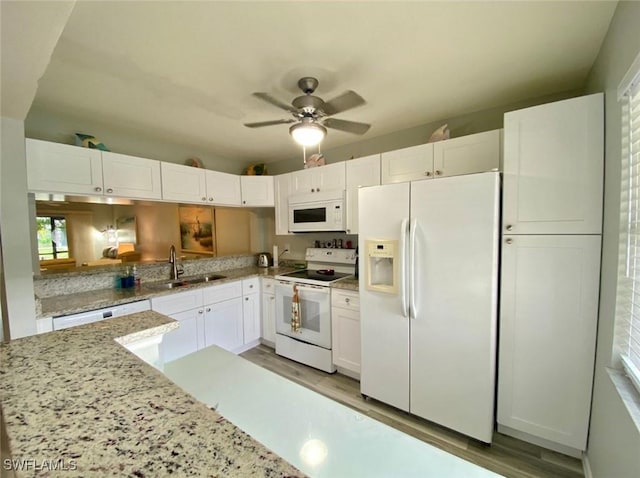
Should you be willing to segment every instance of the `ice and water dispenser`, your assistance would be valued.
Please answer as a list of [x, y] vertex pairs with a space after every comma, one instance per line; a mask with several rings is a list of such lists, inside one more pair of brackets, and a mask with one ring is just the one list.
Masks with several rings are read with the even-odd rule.
[[392, 294], [397, 294], [399, 289], [399, 276], [398, 272], [399, 262], [398, 240], [366, 240], [365, 245], [366, 249], [365, 254], [365, 280], [366, 288], [369, 290]]

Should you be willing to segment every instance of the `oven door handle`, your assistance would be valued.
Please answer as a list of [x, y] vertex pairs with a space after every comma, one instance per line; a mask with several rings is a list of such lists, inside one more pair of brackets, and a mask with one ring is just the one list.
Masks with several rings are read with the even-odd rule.
[[296, 285], [299, 291], [307, 290], [315, 293], [330, 294], [330, 287], [326, 286], [316, 286], [308, 284], [298, 283], [300, 282], [279, 281], [277, 287], [285, 288], [287, 291], [292, 293], [292, 289], [293, 285]]

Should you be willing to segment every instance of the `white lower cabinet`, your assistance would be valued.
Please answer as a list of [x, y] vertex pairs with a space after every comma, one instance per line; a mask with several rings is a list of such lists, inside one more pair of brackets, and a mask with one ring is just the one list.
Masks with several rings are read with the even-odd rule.
[[261, 335], [262, 341], [268, 345], [275, 346], [276, 331], [275, 326], [276, 305], [275, 300], [275, 279], [262, 278], [262, 292], [261, 296], [262, 300], [261, 315], [262, 332]]
[[243, 315], [243, 322], [244, 344], [258, 344], [261, 334], [260, 294], [260, 283], [257, 277], [256, 278], [246, 279], [242, 281], [243, 295], [242, 301]]
[[151, 302], [151, 308], [180, 322], [180, 327], [165, 334], [160, 349], [160, 354], [163, 362], [170, 362], [208, 346], [215, 345], [235, 353], [239, 353], [257, 344], [260, 336], [259, 278], [248, 279], [235, 281], [209, 287], [180, 292], [153, 298]]
[[242, 297], [236, 298], [213, 304], [206, 307], [204, 317], [204, 343], [205, 347], [215, 345], [230, 351], [234, 351], [242, 347], [244, 343], [243, 336], [243, 308]]
[[361, 360], [361, 342], [359, 296], [358, 292], [339, 289], [332, 289], [331, 298], [332, 310], [331, 308], [332, 331], [332, 359], [334, 364], [343, 373], [346, 371], [348, 375], [359, 377]]
[[[600, 266], [600, 235], [514, 235], [503, 237], [502, 254], [501, 307], [497, 413], [498, 431], [569, 454], [586, 449], [590, 411], [596, 340]], [[553, 443], [570, 449], [558, 448]]]

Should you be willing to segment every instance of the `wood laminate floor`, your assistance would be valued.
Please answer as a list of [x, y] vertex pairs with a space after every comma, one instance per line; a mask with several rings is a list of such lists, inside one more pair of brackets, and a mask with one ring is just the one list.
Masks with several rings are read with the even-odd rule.
[[494, 433], [493, 444], [489, 446], [428, 421], [411, 415], [372, 399], [366, 400], [361, 396], [358, 381], [340, 374], [329, 374], [276, 355], [272, 348], [261, 345], [240, 355], [252, 362], [377, 420], [404, 432], [416, 438], [506, 477], [521, 478], [584, 478], [581, 461], [498, 433]]

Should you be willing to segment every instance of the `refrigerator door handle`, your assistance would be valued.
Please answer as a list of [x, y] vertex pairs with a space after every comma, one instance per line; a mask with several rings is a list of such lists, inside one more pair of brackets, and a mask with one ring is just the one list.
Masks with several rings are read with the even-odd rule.
[[409, 261], [410, 267], [409, 293], [410, 301], [409, 318], [417, 318], [417, 314], [415, 298], [415, 292], [416, 272], [418, 268], [415, 266], [416, 262], [416, 242], [417, 222], [417, 218], [412, 218], [410, 225], [410, 233], [409, 237], [410, 249], [410, 257]]
[[407, 241], [407, 230], [409, 218], [402, 219], [400, 235], [400, 245], [401, 249], [400, 256], [400, 266], [401, 282], [400, 289], [402, 308], [402, 314], [404, 318], [409, 318], [408, 302], [407, 271], [407, 266], [409, 262], [407, 256], [407, 250], [408, 246]]

